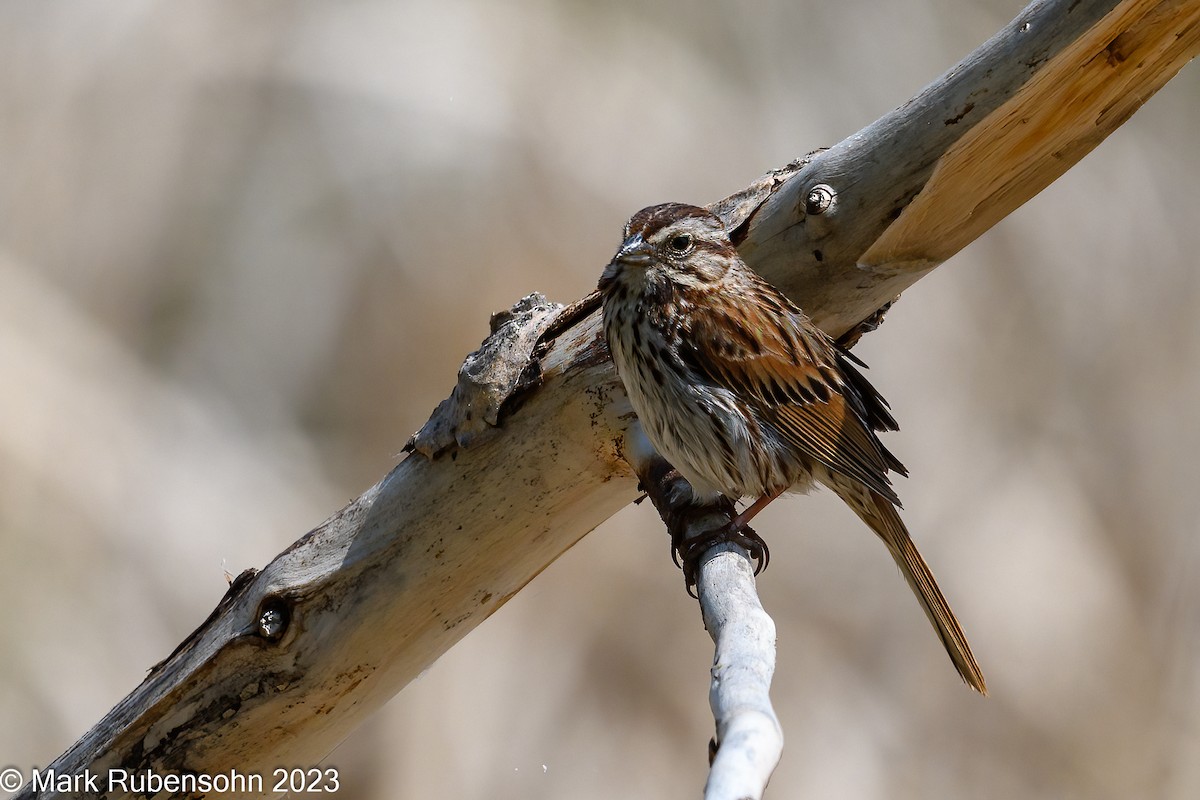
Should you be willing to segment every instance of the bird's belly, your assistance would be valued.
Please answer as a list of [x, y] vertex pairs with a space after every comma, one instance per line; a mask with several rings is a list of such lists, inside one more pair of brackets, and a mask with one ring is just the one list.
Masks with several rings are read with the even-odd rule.
[[632, 405], [652, 446], [690, 482], [696, 502], [709, 502], [719, 494], [735, 499], [744, 496], [758, 496], [809, 482], [808, 471], [768, 428], [757, 420], [730, 390], [696, 379], [682, 363], [666, 365], [659, 362], [657, 374], [644, 356], [623, 343], [612, 350]]

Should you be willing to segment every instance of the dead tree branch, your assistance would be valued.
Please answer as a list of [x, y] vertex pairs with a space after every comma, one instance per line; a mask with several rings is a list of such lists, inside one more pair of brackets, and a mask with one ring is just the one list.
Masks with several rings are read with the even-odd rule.
[[[729, 541], [710, 548], [699, 561], [695, 587], [705, 626], [716, 644], [710, 682], [710, 702], [716, 725], [716, 734], [710, 743], [710, 772], [705, 791], [706, 800], [729, 798], [760, 798], [782, 754], [783, 732], [768, 694], [775, 666], [776, 633], [774, 623], [758, 599], [752, 555], [740, 546]], [[643, 487], [676, 542], [726, 527], [736, 512], [732, 503], [725, 500], [705, 509], [689, 504], [686, 481], [654, 451], [636, 421], [628, 430], [624, 457], [634, 468]]]

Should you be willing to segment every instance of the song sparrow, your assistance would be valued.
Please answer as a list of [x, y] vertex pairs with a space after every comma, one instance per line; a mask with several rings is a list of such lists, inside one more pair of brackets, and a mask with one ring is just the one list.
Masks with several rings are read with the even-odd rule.
[[625, 225], [624, 241], [600, 278], [605, 336], [631, 402], [652, 445], [690, 482], [695, 502], [753, 497], [753, 503], [733, 519], [729, 531], [735, 533], [783, 491], [807, 491], [815, 482], [832, 488], [883, 540], [924, 609], [965, 683], [986, 695], [985, 681], [960, 625], [897, 512], [899, 500], [888, 478], [888, 470], [907, 475], [905, 468], [881, 443], [875, 432], [898, 429], [885, 401], [853, 364], [864, 365], [815, 327], [802, 311], [742, 262], [718, 217], [699, 207], [668, 203], [641, 210]]

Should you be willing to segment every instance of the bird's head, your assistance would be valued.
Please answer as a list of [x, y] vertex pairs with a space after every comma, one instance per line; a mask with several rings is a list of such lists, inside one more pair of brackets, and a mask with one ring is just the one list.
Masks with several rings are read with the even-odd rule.
[[700, 207], [675, 203], [669, 203], [646, 208], [636, 213], [625, 226], [622, 244], [602, 274], [599, 285], [601, 292], [607, 295], [621, 288], [638, 293], [657, 293], [668, 288], [685, 287], [700, 288], [712, 286], [724, 277], [738, 257], [719, 217]]

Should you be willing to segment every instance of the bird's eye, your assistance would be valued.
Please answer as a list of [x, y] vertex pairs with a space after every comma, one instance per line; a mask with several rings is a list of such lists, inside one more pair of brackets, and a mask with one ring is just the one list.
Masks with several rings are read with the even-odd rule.
[[692, 237], [687, 234], [679, 234], [669, 240], [668, 246], [671, 251], [678, 254], [682, 254], [688, 252], [692, 246]]

